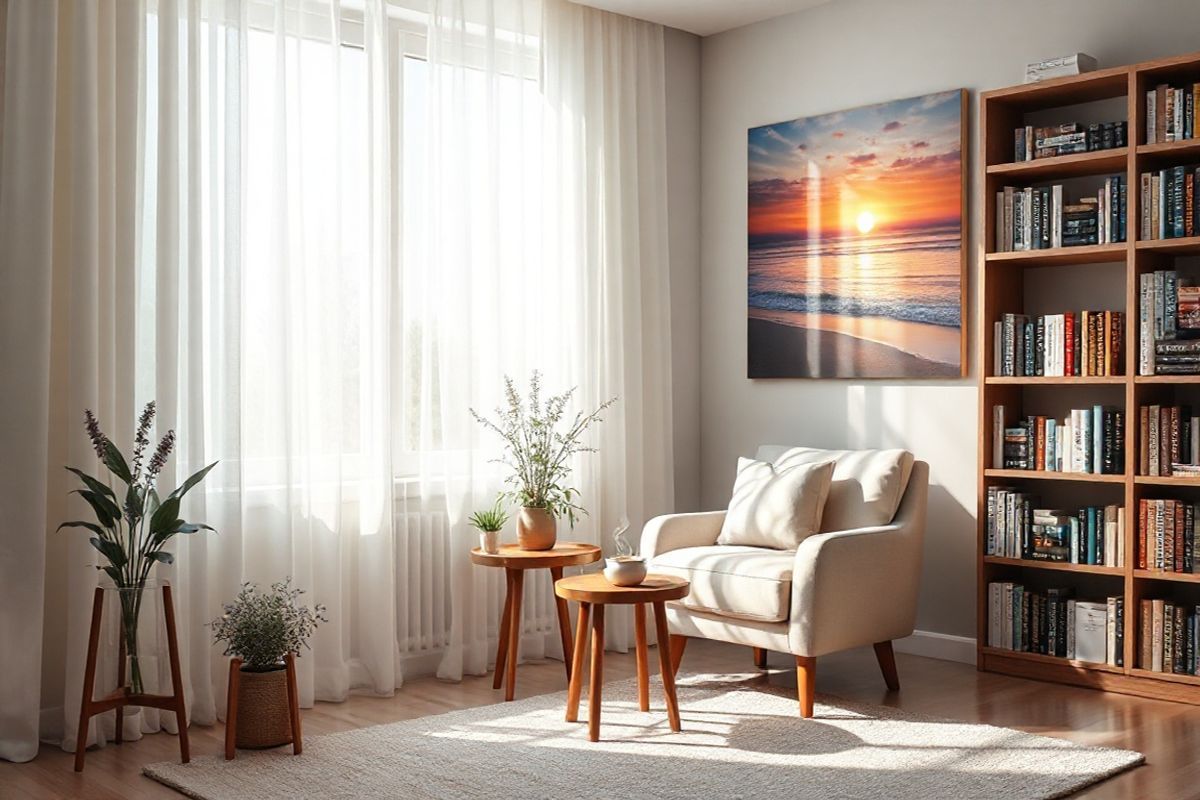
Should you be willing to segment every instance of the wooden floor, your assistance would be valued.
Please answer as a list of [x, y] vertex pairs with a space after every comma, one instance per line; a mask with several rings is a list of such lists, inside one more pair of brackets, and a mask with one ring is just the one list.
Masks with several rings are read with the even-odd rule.
[[[1146, 754], [1148, 764], [1097, 785], [1077, 796], [1091, 798], [1200, 798], [1200, 708], [979, 673], [972, 666], [898, 654], [902, 691], [889, 694], [884, 686], [870, 648], [823, 658], [818, 663], [817, 693], [901, 708], [929, 715], [994, 724], [1083, 743], [1135, 749]], [[139, 774], [142, 764], [179, 757], [176, 738], [156, 733], [136, 742], [89, 751], [84, 773], [73, 773], [70, 754], [44, 744], [38, 758], [27, 764], [0, 763], [0, 798], [85, 798], [92, 800], [183, 797]], [[491, 690], [491, 677], [473, 677], [456, 684], [429, 679], [413, 680], [392, 698], [354, 697], [342, 704], [322, 703], [304, 713], [304, 734], [312, 736], [499, 702], [503, 693]], [[749, 672], [753, 670], [751, 649], [694, 641], [686, 652], [681, 672]], [[565, 678], [561, 662], [522, 664], [518, 676], [517, 697], [564, 690]], [[192, 756], [220, 753], [224, 728], [191, 728]], [[763, 681], [794, 687], [793, 661], [786, 656], [772, 653]], [[634, 656], [612, 654], [605, 657], [606, 680], [618, 680], [635, 675]]]

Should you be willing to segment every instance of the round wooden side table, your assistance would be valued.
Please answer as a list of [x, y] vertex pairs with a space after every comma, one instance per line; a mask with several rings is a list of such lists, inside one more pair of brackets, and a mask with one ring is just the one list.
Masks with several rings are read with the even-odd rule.
[[[514, 700], [517, 660], [521, 629], [521, 606], [524, 582], [524, 571], [531, 569], [550, 569], [552, 581], [562, 580], [564, 567], [585, 565], [598, 561], [601, 556], [601, 548], [590, 544], [574, 542], [559, 542], [553, 549], [541, 551], [525, 550], [515, 544], [501, 544], [498, 554], [489, 554], [478, 548], [472, 549], [470, 556], [473, 563], [484, 566], [505, 568], [506, 577], [506, 597], [500, 624], [493, 688], [500, 689], [503, 675], [505, 679], [505, 701]], [[555, 597], [566, 672], [569, 682], [572, 672], [573, 650], [569, 615], [566, 600]]]
[[668, 646], [669, 637], [665, 612], [665, 602], [685, 597], [691, 588], [688, 581], [678, 577], [651, 574], [638, 586], [622, 587], [609, 583], [601, 572], [560, 579], [555, 583], [557, 597], [580, 602], [574, 661], [570, 675], [566, 714], [567, 722], [577, 722], [582, 685], [583, 648], [586, 642], [589, 617], [592, 625], [589, 701], [589, 739], [594, 742], [599, 740], [601, 689], [603, 680], [604, 622], [605, 606], [609, 604], [632, 604], [634, 608], [639, 709], [649, 711], [649, 685], [645, 611], [646, 603], [653, 604], [662, 678], [670, 727], [677, 732], [681, 729], [674, 677]]

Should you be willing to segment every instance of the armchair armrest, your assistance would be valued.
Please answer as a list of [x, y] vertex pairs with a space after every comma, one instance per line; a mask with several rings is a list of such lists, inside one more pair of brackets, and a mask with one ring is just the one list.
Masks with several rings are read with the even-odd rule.
[[662, 515], [649, 520], [644, 527], [641, 539], [640, 553], [648, 562], [658, 555], [670, 551], [689, 547], [710, 546], [715, 544], [720, 532], [726, 512], [722, 510], [718, 511]]
[[921, 565], [923, 525], [919, 528], [910, 520], [887, 525], [814, 535], [804, 540], [797, 551], [793, 572], [792, 604], [789, 640], [796, 654], [814, 656], [908, 636], [914, 630]]

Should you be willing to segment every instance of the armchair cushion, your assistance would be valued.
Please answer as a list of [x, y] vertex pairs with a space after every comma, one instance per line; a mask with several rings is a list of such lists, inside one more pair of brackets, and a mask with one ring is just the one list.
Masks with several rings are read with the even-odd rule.
[[652, 570], [656, 573], [671, 575], [690, 580], [691, 592], [678, 603], [686, 607], [719, 615], [763, 622], [780, 622], [788, 619], [790, 604], [792, 575], [795, 559], [794, 552], [746, 546], [717, 545], [673, 550], [653, 558]]
[[834, 468], [832, 459], [819, 463], [807, 462], [778, 466], [765, 462], [741, 458], [730, 504], [717, 541], [721, 545], [737, 545], [793, 550], [806, 538], [819, 530]]
[[764, 447], [759, 449], [758, 458], [773, 461], [776, 471], [797, 465], [835, 461], [832, 480], [820, 527], [821, 532], [841, 531], [888, 524], [893, 520], [902, 500], [912, 472], [914, 457], [910, 452], [900, 449], [872, 450], [829, 450], [800, 447]]

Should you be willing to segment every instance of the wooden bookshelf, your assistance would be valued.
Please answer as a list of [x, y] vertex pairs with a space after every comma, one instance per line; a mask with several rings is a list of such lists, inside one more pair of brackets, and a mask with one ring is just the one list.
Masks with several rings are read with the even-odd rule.
[[[1178, 390], [1200, 392], [1200, 376], [1137, 376], [1138, 276], [1171, 266], [1175, 258], [1200, 255], [1200, 237], [1139, 242], [1139, 175], [1145, 171], [1200, 162], [1200, 139], [1146, 145], [1145, 90], [1163, 82], [1200, 82], [1200, 53], [980, 93], [976, 216], [978, 272], [980, 432], [977, 529], [977, 663], [980, 670], [1200, 705], [1200, 677], [1154, 672], [1138, 665], [1140, 600], [1183, 593], [1200, 605], [1200, 575], [1136, 570], [1137, 508], [1139, 499], [1161, 497], [1200, 498], [1200, 478], [1136, 476], [1138, 449], [1137, 406], [1170, 400]], [[1052, 266], [1058, 281], [1086, 286], [1089, 298], [1097, 296], [1097, 281], [1110, 282], [1109, 292], [1125, 315], [1123, 375], [1096, 377], [1006, 377], [993, 375], [993, 323], [1007, 313], [1023, 313], [1041, 271]], [[1125, 599], [1123, 667], [988, 647], [988, 582], [1012, 580], [1034, 586], [1078, 586], [1081, 597], [1121, 594]], [[1031, 492], [1070, 492], [1090, 505], [1122, 504], [1126, 510], [1124, 536], [1125, 565], [1116, 567], [1062, 564], [986, 555], [987, 490], [996, 485], [1023, 487]], [[1063, 391], [1063, 402], [1105, 403], [1125, 410], [1125, 461], [1123, 475], [1102, 475], [992, 468], [992, 407], [1001, 403], [1023, 414], [1051, 413], [1038, 405], [1055, 401]], [[1126, 180], [1127, 234], [1123, 243], [997, 253], [995, 237], [996, 192], [1006, 186], [1027, 186], [1107, 176], [1121, 173]], [[1105, 100], [1114, 110], [1108, 119], [1127, 119], [1127, 147], [1014, 163], [1013, 130], [1023, 124], [1040, 124], [1061, 107], [1061, 122], [1078, 117], [1070, 107]], [[1100, 307], [1062, 292], [1061, 308], [1033, 313], [1054, 313]]]

